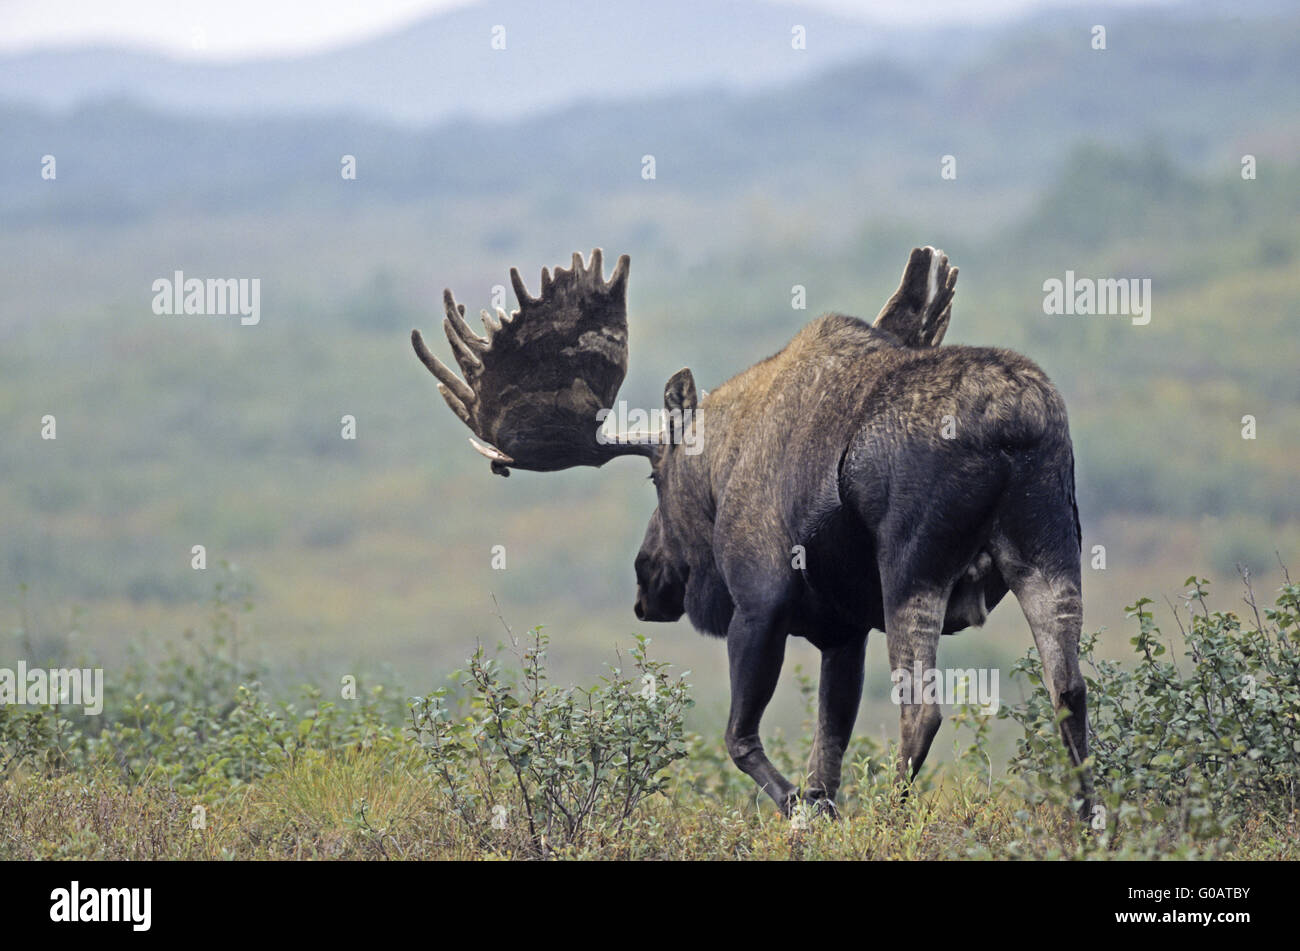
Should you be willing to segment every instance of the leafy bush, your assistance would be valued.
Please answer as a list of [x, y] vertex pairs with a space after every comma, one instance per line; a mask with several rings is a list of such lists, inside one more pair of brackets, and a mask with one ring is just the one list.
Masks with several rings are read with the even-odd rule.
[[57, 705], [19, 707], [0, 704], [0, 779], [14, 769], [112, 771], [128, 784], [159, 783], [186, 797], [213, 798], [282, 768], [306, 751], [355, 747], [393, 749], [404, 744], [399, 731], [403, 710], [400, 699], [382, 685], [358, 692], [356, 701], [326, 701], [317, 686], [299, 686], [297, 700], [272, 700], [262, 682], [268, 671], [238, 657], [238, 615], [247, 609], [245, 594], [223, 582], [217, 585], [212, 604], [211, 639], [190, 635], [186, 646], [166, 645], [159, 660], [154, 651], [136, 650], [115, 676], [105, 680], [104, 710], [98, 716], [85, 715], [79, 708]]
[[[1247, 582], [1248, 618], [1210, 609], [1206, 598], [1209, 581], [1192, 577], [1185, 598], [1191, 622], [1179, 625], [1187, 669], [1172, 660], [1145, 597], [1126, 609], [1140, 629], [1131, 641], [1138, 660], [1134, 668], [1094, 657], [1098, 634], [1083, 638], [1080, 654], [1088, 675], [1092, 767], [1099, 806], [1093, 823], [1103, 847], [1130, 846], [1155, 850], [1163, 839], [1184, 835], [1201, 842], [1218, 839], [1246, 820], [1268, 815], [1279, 819], [1295, 813], [1300, 785], [1300, 586], [1287, 579], [1273, 607], [1260, 612]], [[1038, 777], [1038, 796], [1063, 798], [1061, 790], [1075, 788], [1056, 730], [1057, 721], [1033, 649], [1013, 669], [1013, 676], [1024, 676], [1034, 688], [1024, 705], [1004, 707], [999, 715], [1016, 721], [1025, 730], [1009, 768], [1026, 777]]]
[[59, 733], [71, 726], [71, 722], [59, 717], [55, 709], [48, 706], [29, 708], [20, 710], [14, 705], [0, 704], [0, 779], [12, 768], [25, 763], [45, 761], [58, 756], [52, 754], [60, 748]]
[[547, 638], [535, 627], [526, 646], [514, 645], [522, 669], [513, 677], [480, 647], [457, 676], [463, 693], [444, 688], [412, 702], [410, 734], [429, 755], [429, 769], [439, 780], [442, 793], [469, 833], [486, 849], [516, 849], [543, 857], [559, 849], [579, 849], [590, 837], [615, 837], [631, 824], [640, 803], [667, 786], [666, 766], [687, 755], [682, 719], [691, 702], [684, 676], [670, 677], [667, 664], [649, 659], [646, 638], [638, 637], [631, 651], [632, 671], [616, 666], [593, 688], [561, 687], [548, 683], [545, 669]]
[[[997, 714], [1021, 729], [1010, 778], [1001, 778], [988, 750], [994, 718], [975, 705], [958, 706], [950, 721], [974, 733], [969, 748], [955, 743], [952, 767], [924, 771], [907, 796], [895, 781], [896, 745], [858, 736], [846, 761], [840, 824], [799, 813], [787, 823], [730, 760], [715, 731], [706, 739], [682, 731], [690, 701], [686, 681], [649, 657], [644, 638], [592, 688], [560, 687], [546, 681], [546, 639], [538, 628], [506, 658], [477, 650], [449, 688], [407, 702], [379, 686], [354, 701], [328, 702], [317, 688], [303, 686], [292, 701], [277, 700], [263, 685], [267, 671], [239, 657], [237, 611], [224, 596], [215, 600], [213, 634], [149, 660], [143, 652], [107, 684], [104, 713], [91, 718], [70, 707], [0, 707], [0, 857], [357, 858], [607, 857], [612, 858], [835, 858], [1294, 857], [1300, 782], [1300, 586], [1286, 582], [1273, 608], [1238, 615], [1208, 609], [1205, 580], [1189, 579], [1191, 617], [1175, 641], [1189, 660], [1174, 662], [1145, 599], [1134, 605], [1136, 666], [1096, 658], [1097, 635], [1085, 638], [1081, 652], [1089, 683], [1094, 778], [1103, 812], [1094, 831], [1072, 819], [1074, 781], [1033, 651], [1014, 667], [1032, 686], [1026, 700]], [[800, 776], [815, 723], [814, 681], [796, 670], [808, 719], [797, 737], [772, 736], [768, 751], [793, 776]], [[190, 825], [200, 803], [208, 825]]]

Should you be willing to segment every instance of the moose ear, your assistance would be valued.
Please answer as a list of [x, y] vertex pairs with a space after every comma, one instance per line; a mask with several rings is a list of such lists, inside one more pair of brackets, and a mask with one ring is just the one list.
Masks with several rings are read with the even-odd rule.
[[698, 398], [696, 386], [691, 370], [687, 368], [683, 368], [675, 373], [666, 384], [664, 398], [666, 408], [670, 411], [694, 411], [698, 404]]

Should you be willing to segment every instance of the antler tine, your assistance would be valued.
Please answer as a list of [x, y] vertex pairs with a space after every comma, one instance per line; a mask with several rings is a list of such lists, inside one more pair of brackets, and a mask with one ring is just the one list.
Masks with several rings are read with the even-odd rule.
[[523, 281], [516, 267], [511, 267], [510, 274], [513, 289], [519, 304], [521, 310], [525, 307], [536, 304], [538, 301], [529, 294]]
[[508, 466], [516, 461], [513, 458], [492, 447], [483, 445], [471, 436], [468, 440], [474, 450], [487, 458], [491, 461], [491, 472], [508, 478], [510, 474]]
[[451, 291], [448, 289], [444, 291], [444, 306], [447, 320], [451, 323], [464, 344], [479, 352], [487, 350], [487, 341], [471, 329], [464, 318], [465, 312], [465, 306], [454, 301]]
[[438, 390], [454, 413], [467, 425], [472, 426], [473, 414], [466, 404], [454, 394], [446, 384], [438, 383]]
[[446, 315], [443, 325], [445, 333], [467, 381], [482, 368], [482, 361], [479, 355], [488, 349], [488, 342], [473, 331], [464, 319], [465, 305], [457, 305], [451, 292], [448, 288], [444, 293], [444, 304]]
[[[606, 287], [611, 294], [622, 295], [626, 293], [626, 286], [630, 269], [630, 258], [626, 253], [618, 258], [616, 267]], [[599, 254], [599, 248], [593, 253], [593, 257]]]
[[951, 318], [953, 299], [959, 268], [954, 265], [950, 270], [943, 292], [945, 302], [941, 311], [935, 319], [922, 325], [922, 343], [931, 346], [939, 346], [947, 330]]
[[439, 391], [455, 414], [468, 424], [471, 416], [469, 408], [476, 403], [477, 398], [472, 389], [434, 355], [428, 349], [419, 330], [412, 330], [411, 338], [413, 346], [420, 360], [439, 381]]

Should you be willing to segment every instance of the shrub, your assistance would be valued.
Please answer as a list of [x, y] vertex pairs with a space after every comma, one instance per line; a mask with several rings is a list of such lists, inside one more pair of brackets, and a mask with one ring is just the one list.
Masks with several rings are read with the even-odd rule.
[[[1092, 823], [1102, 845], [1155, 849], [1161, 839], [1186, 835], [1199, 842], [1216, 840], [1249, 818], [1294, 815], [1300, 790], [1300, 586], [1287, 579], [1273, 607], [1260, 612], [1246, 577], [1249, 616], [1210, 610], [1207, 599], [1208, 580], [1188, 578], [1188, 625], [1179, 620], [1186, 669], [1173, 660], [1144, 597], [1126, 610], [1140, 629], [1130, 642], [1138, 660], [1134, 668], [1094, 657], [1098, 634], [1084, 637], [1079, 653], [1088, 675], [1091, 761], [1099, 806]], [[1047, 777], [1036, 786], [1040, 797], [1062, 797], [1061, 789], [1074, 788], [1034, 650], [1014, 666], [1012, 675], [1026, 678], [1033, 688], [1024, 705], [1004, 707], [999, 715], [1015, 720], [1024, 730], [1009, 768], [1027, 777]]]
[[469, 832], [487, 850], [515, 849], [538, 856], [579, 849], [591, 839], [617, 836], [632, 823], [640, 803], [667, 786], [666, 766], [687, 755], [682, 719], [691, 702], [684, 676], [670, 677], [667, 664], [649, 659], [646, 638], [638, 637], [631, 651], [631, 672], [614, 665], [594, 688], [561, 687], [548, 683], [545, 669], [547, 638], [535, 627], [526, 646], [513, 645], [522, 667], [515, 677], [480, 647], [469, 660], [469, 668], [456, 674], [463, 692], [442, 689], [412, 702], [410, 735], [423, 748], [447, 802]]
[[404, 745], [400, 732], [403, 710], [399, 697], [381, 685], [359, 692], [355, 701], [335, 703], [324, 699], [319, 687], [302, 685], [295, 700], [273, 700], [263, 685], [266, 669], [238, 658], [238, 614], [247, 610], [245, 595], [222, 582], [212, 602], [212, 639], [190, 636], [183, 648], [169, 643], [160, 651], [134, 648], [130, 660], [105, 682], [104, 710], [92, 717], [75, 707], [53, 704], [25, 707], [0, 704], [0, 778], [22, 767], [50, 773], [66, 770], [112, 773], [129, 785], [157, 782], [186, 797], [211, 799], [280, 769], [308, 750], [337, 750], [351, 747], [396, 749]]

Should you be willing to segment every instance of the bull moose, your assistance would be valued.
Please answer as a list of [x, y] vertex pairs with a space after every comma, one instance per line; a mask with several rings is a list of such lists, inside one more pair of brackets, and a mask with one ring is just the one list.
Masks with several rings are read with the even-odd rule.
[[[541, 275], [540, 297], [530, 296], [516, 268], [509, 272], [520, 307], [511, 315], [482, 313], [486, 337], [472, 332], [450, 290], [444, 292], [444, 327], [463, 380], [429, 351], [417, 329], [411, 342], [452, 410], [479, 437], [470, 441], [497, 474], [601, 465], [623, 454], [647, 457], [658, 500], [636, 560], [636, 616], [643, 621], [676, 621], [685, 613], [698, 631], [726, 639], [731, 697], [725, 740], [731, 759], [789, 815], [800, 798], [833, 817], [844, 752], [861, 702], [867, 633], [883, 629], [893, 670], [934, 669], [940, 636], [981, 624], [1008, 591], [1014, 592], [1032, 631], [1061, 728], [1066, 749], [1076, 767], [1088, 756], [1086, 689], [1077, 658], [1081, 626], [1080, 531], [1075, 497], [1073, 456], [1064, 401], [1041, 369], [1020, 354], [997, 348], [939, 345], [949, 324], [958, 269], [937, 248], [913, 248], [898, 288], [872, 323], [833, 312], [808, 323], [784, 349], [703, 395], [688, 368], [674, 373], [664, 389], [665, 428], [657, 432], [610, 436], [603, 424], [627, 372], [627, 254], [604, 280], [601, 249]], [[803, 792], [770, 763], [759, 737], [760, 720], [776, 688], [789, 635], [804, 637], [820, 649], [819, 710]], [[900, 779], [908, 781], [920, 770], [942, 719], [938, 704], [914, 697], [901, 705]], [[1089, 810], [1090, 782], [1082, 770], [1083, 813]]]

